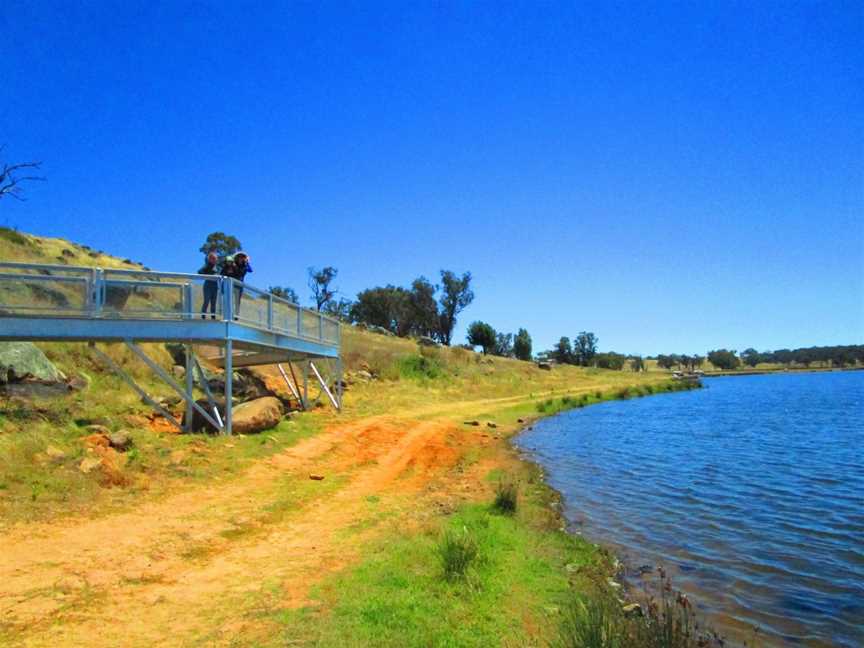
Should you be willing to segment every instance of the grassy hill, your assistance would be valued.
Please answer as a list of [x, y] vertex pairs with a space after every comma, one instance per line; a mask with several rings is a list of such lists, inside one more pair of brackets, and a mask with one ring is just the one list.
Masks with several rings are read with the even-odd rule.
[[[606, 581], [613, 559], [593, 545], [564, 532], [555, 494], [543, 484], [540, 469], [520, 459], [506, 440], [525, 422], [563, 409], [679, 388], [664, 372], [635, 373], [563, 366], [545, 372], [530, 362], [488, 357], [459, 348], [434, 348], [345, 326], [342, 349], [349, 383], [342, 414], [325, 407], [295, 414], [264, 435], [224, 437], [176, 434], [79, 343], [39, 345], [63, 372], [89, 385], [85, 389], [47, 398], [0, 397], [0, 532], [4, 546], [15, 548], [0, 563], [0, 607], [7, 601], [16, 611], [0, 623], [0, 644], [169, 645], [545, 645], [557, 640], [574, 601], [614, 601]], [[1, 230], [0, 252], [6, 260], [112, 267], [141, 266], [67, 241]], [[97, 469], [83, 470], [96, 451], [89, 442], [93, 424], [129, 434], [135, 446]], [[122, 347], [102, 346], [153, 395], [167, 397], [170, 391]], [[149, 352], [168, 370], [173, 362], [162, 345], [149, 345]], [[618, 628], [630, 628], [613, 603], [612, 620]], [[73, 572], [87, 585], [70, 584]]]

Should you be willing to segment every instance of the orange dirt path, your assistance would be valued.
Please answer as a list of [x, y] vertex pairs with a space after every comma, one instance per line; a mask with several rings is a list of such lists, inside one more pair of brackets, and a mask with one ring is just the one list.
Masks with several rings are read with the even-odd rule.
[[[248, 635], [248, 622], [242, 611], [269, 586], [278, 585], [285, 608], [304, 604], [310, 587], [328, 574], [357, 560], [363, 543], [381, 530], [377, 523], [387, 515], [402, 519], [441, 504], [442, 499], [464, 498], [481, 481], [459, 467], [466, 450], [497, 442], [484, 428], [462, 429], [451, 420], [413, 420], [379, 417], [338, 425], [275, 456], [255, 464], [241, 476], [230, 481], [195, 487], [157, 501], [146, 502], [132, 511], [95, 519], [76, 519], [19, 526], [0, 537], [0, 636], [19, 646], [85, 645], [89, 646], [226, 645]], [[309, 481], [311, 472], [325, 475], [324, 481]], [[480, 463], [473, 470], [489, 470]]]

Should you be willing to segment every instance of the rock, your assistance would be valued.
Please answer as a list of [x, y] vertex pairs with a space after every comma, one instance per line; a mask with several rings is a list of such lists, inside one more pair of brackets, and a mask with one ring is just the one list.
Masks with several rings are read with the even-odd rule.
[[174, 365], [171, 370], [172, 374], [175, 378], [179, 380], [183, 380], [186, 374], [186, 370], [184, 366]]
[[552, 366], [550, 363], [546, 362], [537, 362], [537, 367], [542, 370], [552, 371]]
[[92, 379], [87, 375], [82, 372], [75, 375], [70, 378], [67, 383], [69, 388], [74, 391], [82, 391], [88, 389], [92, 381]]
[[128, 460], [127, 456], [119, 453], [114, 449], [110, 447], [98, 447], [94, 449], [99, 458], [100, 482], [105, 486], [121, 485], [125, 484], [129, 481], [127, 476], [124, 472], [124, 468]]
[[611, 578], [607, 578], [607, 583], [611, 588], [615, 589], [619, 589], [621, 588], [621, 584], [615, 581]]
[[387, 329], [383, 327], [375, 325], [369, 325], [367, 328], [369, 331], [383, 335], [390, 336], [394, 336], [394, 333]]
[[373, 381], [374, 377], [368, 370], [362, 369], [357, 371], [355, 375], [358, 379], [365, 381]]
[[54, 446], [49, 446], [45, 449], [45, 454], [51, 461], [55, 462], [59, 462], [66, 458], [66, 453], [59, 449]]
[[101, 458], [91, 457], [85, 457], [80, 463], [78, 467], [80, 471], [85, 474], [89, 474], [93, 469], [101, 465], [102, 461]]
[[464, 425], [475, 426], [479, 426], [480, 422], [476, 420], [470, 420], [464, 422]]
[[498, 427], [497, 424], [491, 421], [489, 421], [485, 424], [490, 428], [496, 428]]
[[421, 336], [418, 340], [418, 344], [422, 346], [433, 347], [437, 347], [441, 346], [439, 342], [430, 337], [426, 336]]
[[639, 617], [643, 616], [643, 611], [641, 605], [637, 603], [633, 603], [622, 606], [622, 610], [627, 617]]
[[264, 397], [243, 403], [234, 408], [233, 421], [233, 432], [239, 434], [245, 434], [256, 433], [276, 426], [281, 420], [284, 410], [283, 406], [280, 400], [274, 397]]
[[0, 383], [30, 381], [46, 384], [55, 384], [65, 382], [66, 376], [54, 366], [40, 349], [30, 342], [1, 342], [0, 347]]
[[86, 436], [81, 439], [84, 444], [90, 447], [110, 447], [110, 441], [108, 435], [109, 433], [96, 432], [87, 436]]
[[312, 480], [319, 481], [324, 480], [325, 477], [323, 475], [315, 474], [310, 474], [309, 476], [310, 480]]
[[101, 435], [106, 437], [111, 434], [111, 430], [104, 424], [98, 423], [92, 423], [86, 425], [85, 429], [92, 435]]
[[527, 421], [523, 420], [525, 419], [519, 418], [517, 419], [517, 423], [523, 424]]
[[108, 439], [109, 441], [110, 447], [120, 452], [124, 452], [132, 447], [134, 444], [133, 440], [129, 434], [125, 431], [120, 431], [109, 435]]

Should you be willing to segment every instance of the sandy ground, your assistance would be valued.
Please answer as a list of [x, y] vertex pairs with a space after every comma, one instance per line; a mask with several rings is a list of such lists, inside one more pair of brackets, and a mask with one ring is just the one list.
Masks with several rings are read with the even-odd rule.
[[[132, 511], [95, 519], [76, 519], [19, 526], [0, 538], [0, 635], [17, 646], [62, 646], [227, 645], [240, 639], [243, 644], [260, 631], [250, 610], [260, 598], [278, 591], [279, 605], [287, 608], [305, 605], [310, 588], [328, 574], [358, 560], [363, 541], [381, 532], [383, 519], [416, 520], [419, 512], [447, 509], [482, 486], [483, 461], [466, 468], [460, 460], [468, 449], [500, 441], [486, 428], [467, 429], [451, 419], [463, 408], [453, 407], [447, 420], [381, 417], [337, 425], [273, 457], [258, 462], [237, 479], [196, 487], [141, 506]], [[309, 479], [312, 474], [324, 476], [322, 481]]]

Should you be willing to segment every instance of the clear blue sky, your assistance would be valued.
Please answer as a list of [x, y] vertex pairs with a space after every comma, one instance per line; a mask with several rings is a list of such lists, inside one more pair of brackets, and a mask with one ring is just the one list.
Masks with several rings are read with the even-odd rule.
[[0, 13], [0, 135], [9, 159], [41, 159], [49, 182], [30, 186], [27, 203], [0, 203], [0, 224], [88, 244], [166, 270], [195, 270], [206, 233], [221, 229], [236, 234], [253, 257], [255, 285], [290, 285], [305, 297], [306, 266], [335, 265], [343, 294], [384, 283], [406, 284], [420, 274], [435, 279], [440, 268], [473, 272], [476, 301], [461, 317], [458, 339], [473, 318], [507, 331], [527, 327], [538, 351], [582, 330], [596, 331], [602, 348], [628, 352], [702, 352], [722, 345], [739, 349], [864, 342], [864, 2], [351, 2], [7, 2]]

